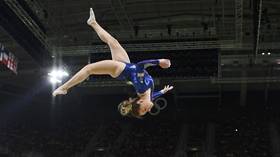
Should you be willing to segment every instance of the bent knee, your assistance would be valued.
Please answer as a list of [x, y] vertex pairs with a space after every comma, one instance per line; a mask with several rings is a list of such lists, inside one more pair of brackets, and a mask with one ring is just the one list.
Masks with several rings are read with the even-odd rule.
[[91, 64], [89, 64], [83, 67], [83, 72], [88, 75], [90, 75], [93, 68], [92, 68]]

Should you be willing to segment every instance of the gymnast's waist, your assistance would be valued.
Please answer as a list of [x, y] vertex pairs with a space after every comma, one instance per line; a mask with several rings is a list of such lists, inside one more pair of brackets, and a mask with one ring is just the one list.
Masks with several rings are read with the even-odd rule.
[[117, 78], [119, 80], [121, 80], [132, 81], [131, 76], [132, 73], [136, 73], [136, 65], [134, 64], [129, 63], [125, 63], [125, 65], [126, 65], [124, 69]]

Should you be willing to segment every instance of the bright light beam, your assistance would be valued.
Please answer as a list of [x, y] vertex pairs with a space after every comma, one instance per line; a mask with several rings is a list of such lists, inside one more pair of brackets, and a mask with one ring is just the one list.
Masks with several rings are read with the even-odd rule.
[[52, 77], [50, 77], [49, 80], [52, 84], [61, 83], [62, 81], [56, 78]]
[[69, 76], [68, 72], [67, 72], [63, 70], [57, 70], [56, 69], [52, 70], [52, 71], [48, 73], [49, 77], [49, 81], [53, 84], [60, 83], [62, 82], [62, 78]]
[[62, 70], [53, 70], [49, 73], [47, 74], [52, 77], [61, 78], [66, 76], [70, 76], [69, 75], [66, 71]]

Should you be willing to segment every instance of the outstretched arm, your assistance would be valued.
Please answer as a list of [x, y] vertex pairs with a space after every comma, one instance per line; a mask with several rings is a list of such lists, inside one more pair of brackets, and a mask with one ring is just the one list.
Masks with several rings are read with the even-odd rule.
[[173, 89], [173, 86], [170, 86], [169, 85], [165, 86], [162, 90], [154, 92], [153, 91], [152, 100], [154, 100], [164, 94], [168, 92], [168, 91]]
[[150, 60], [145, 60], [137, 63], [138, 67], [143, 68], [141, 69], [146, 69], [148, 67], [152, 66], [156, 66], [158, 65], [162, 68], [169, 68], [171, 64], [169, 59], [152, 59]]

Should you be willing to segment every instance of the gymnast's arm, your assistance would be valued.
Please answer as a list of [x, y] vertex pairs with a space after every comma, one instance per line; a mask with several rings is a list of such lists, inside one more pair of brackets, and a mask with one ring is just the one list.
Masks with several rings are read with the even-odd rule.
[[154, 100], [164, 94], [168, 92], [168, 91], [173, 89], [173, 86], [172, 86], [166, 85], [168, 86], [165, 86], [162, 90], [154, 92], [153, 92], [152, 96], [152, 100]]
[[150, 60], [145, 60], [137, 63], [137, 66], [141, 68], [142, 69], [146, 69], [148, 67], [152, 66], [156, 66], [158, 65], [162, 68], [169, 68], [171, 64], [169, 59], [152, 59]]
[[152, 100], [154, 100], [164, 94], [162, 90], [154, 92], [153, 92], [152, 96]]

